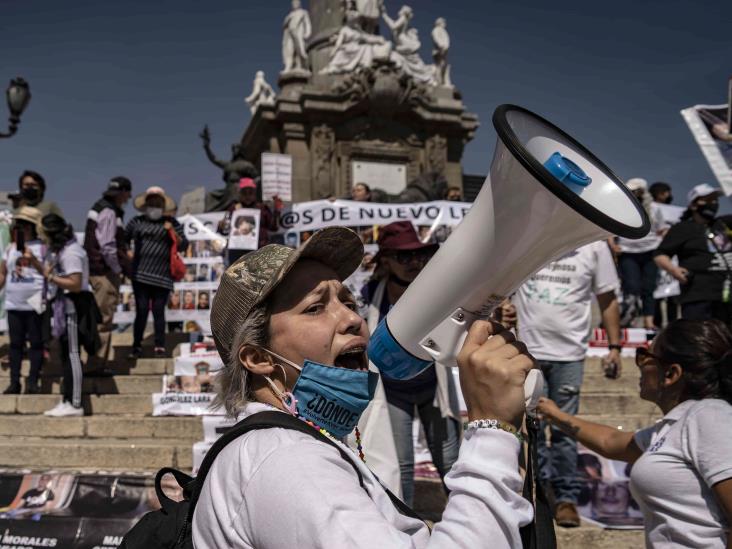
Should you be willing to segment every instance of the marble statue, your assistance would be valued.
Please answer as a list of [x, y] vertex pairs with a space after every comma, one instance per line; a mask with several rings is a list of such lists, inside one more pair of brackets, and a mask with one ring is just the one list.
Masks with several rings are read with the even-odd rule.
[[381, 8], [383, 19], [391, 31], [394, 47], [390, 58], [399, 68], [420, 82], [435, 83], [435, 75], [434, 66], [426, 65], [419, 55], [419, 50], [421, 46], [417, 30], [409, 26], [414, 14], [411, 7], [405, 5], [400, 9], [396, 20], [391, 19], [382, 4]]
[[272, 87], [265, 81], [264, 72], [260, 70], [256, 72], [255, 78], [253, 82], [253, 89], [250, 95], [245, 98], [245, 102], [250, 106], [251, 113], [254, 114], [260, 105], [274, 105], [275, 93]]
[[286, 17], [283, 23], [282, 53], [284, 66], [283, 72], [286, 73], [292, 71], [308, 71], [308, 60], [305, 45], [306, 40], [310, 37], [312, 30], [310, 18], [307, 10], [301, 8], [301, 0], [292, 0], [292, 9]]
[[446, 20], [441, 17], [436, 19], [434, 27], [431, 34], [433, 42], [433, 49], [432, 53], [434, 62], [435, 72], [435, 80], [437, 84], [448, 87], [452, 87], [450, 75], [450, 66], [447, 61], [447, 56], [450, 46], [450, 38], [446, 28]]
[[237, 143], [232, 145], [231, 159], [227, 161], [217, 158], [211, 149], [210, 144], [211, 139], [209, 129], [206, 125], [200, 135], [206, 155], [210, 162], [222, 170], [222, 177], [226, 187], [209, 192], [206, 197], [206, 211], [223, 211], [237, 198], [239, 190], [238, 186], [241, 178], [248, 177], [255, 179], [259, 176], [253, 164], [245, 159], [243, 147]]
[[385, 60], [390, 58], [391, 44], [381, 36], [364, 32], [360, 27], [360, 13], [353, 8], [346, 11], [344, 24], [336, 35], [329, 64], [319, 72], [323, 74], [335, 74], [348, 73], [362, 67], [369, 67], [374, 60], [381, 59]]
[[372, 34], [376, 34], [378, 30], [378, 24], [383, 4], [383, 0], [344, 0], [345, 11], [354, 10], [358, 12], [359, 16], [359, 27], [365, 32]]

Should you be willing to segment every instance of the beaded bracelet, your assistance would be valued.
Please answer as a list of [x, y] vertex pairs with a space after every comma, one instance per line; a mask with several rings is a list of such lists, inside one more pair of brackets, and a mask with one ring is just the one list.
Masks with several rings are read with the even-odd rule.
[[479, 419], [467, 423], [466, 429], [470, 430], [474, 429], [485, 428], [504, 431], [513, 435], [518, 439], [520, 443], [524, 443], [524, 437], [515, 427], [511, 425], [496, 419]]

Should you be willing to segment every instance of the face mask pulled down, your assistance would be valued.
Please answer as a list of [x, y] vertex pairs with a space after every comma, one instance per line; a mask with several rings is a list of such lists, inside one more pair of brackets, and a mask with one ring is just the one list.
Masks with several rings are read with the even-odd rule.
[[155, 221], [161, 219], [163, 215], [163, 209], [161, 208], [156, 208], [148, 207], [146, 210], [146, 214], [149, 219]]
[[291, 392], [282, 392], [267, 375], [265, 379], [290, 413], [312, 422], [341, 440], [353, 430], [374, 395], [379, 374], [366, 370], [356, 370], [324, 365], [307, 359], [301, 367], [289, 360], [269, 350], [263, 349], [274, 357], [298, 370], [300, 374]]

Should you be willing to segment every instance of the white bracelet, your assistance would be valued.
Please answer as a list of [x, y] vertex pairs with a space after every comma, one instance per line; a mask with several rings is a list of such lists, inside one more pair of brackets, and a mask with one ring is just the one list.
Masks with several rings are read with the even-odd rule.
[[524, 439], [521, 433], [516, 428], [511, 425], [496, 419], [481, 419], [468, 422], [466, 426], [466, 430], [473, 430], [483, 428], [505, 431], [515, 436], [519, 441], [523, 443]]

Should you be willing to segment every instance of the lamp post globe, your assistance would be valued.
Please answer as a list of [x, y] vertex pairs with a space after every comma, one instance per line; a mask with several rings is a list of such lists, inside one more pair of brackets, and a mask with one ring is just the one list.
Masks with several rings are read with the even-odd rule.
[[30, 88], [27, 82], [22, 78], [19, 77], [12, 80], [6, 92], [8, 107], [13, 117], [19, 118], [27, 106], [31, 98]]
[[16, 133], [20, 122], [20, 118], [27, 106], [31, 98], [31, 92], [28, 84], [23, 78], [17, 77], [11, 81], [9, 86], [6, 91], [6, 96], [8, 108], [10, 112], [9, 125], [9, 131], [5, 133], [0, 132], [0, 138], [5, 138], [10, 137]]

